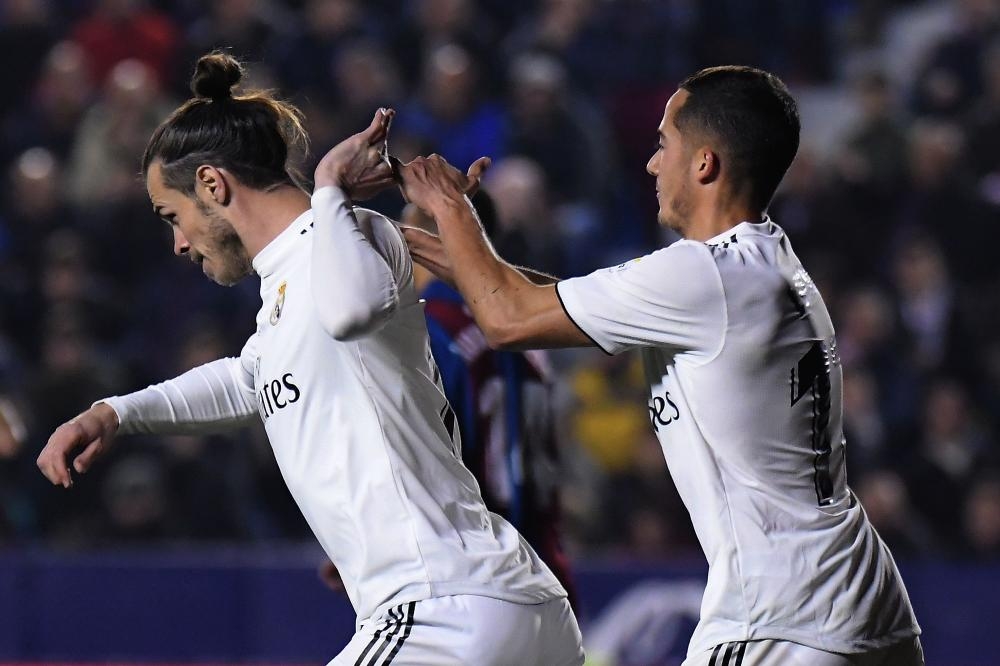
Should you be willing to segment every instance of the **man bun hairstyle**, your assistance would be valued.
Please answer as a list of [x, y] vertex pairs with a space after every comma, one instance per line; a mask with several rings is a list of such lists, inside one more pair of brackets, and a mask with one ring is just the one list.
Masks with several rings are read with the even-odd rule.
[[676, 115], [675, 123], [685, 136], [699, 136], [716, 140], [723, 163], [729, 172], [731, 181], [737, 189], [748, 188], [752, 203], [762, 210], [766, 208], [795, 155], [799, 146], [800, 123], [797, 105], [785, 85], [777, 76], [759, 69], [743, 66], [719, 66], [701, 70], [684, 80], [679, 87], [690, 94]]
[[198, 60], [191, 82], [193, 97], [179, 107], [153, 132], [143, 156], [142, 173], [145, 178], [153, 161], [160, 162], [164, 185], [193, 197], [195, 191], [196, 169], [203, 163], [227, 170], [243, 184], [254, 189], [266, 190], [285, 185], [302, 187], [305, 181], [295, 165], [303, 158], [308, 145], [308, 138], [303, 126], [301, 112], [292, 104], [275, 98], [271, 92], [254, 90], [233, 94], [246, 72], [242, 63], [228, 54], [217, 51], [203, 56]]
[[245, 70], [242, 64], [234, 58], [219, 51], [200, 58], [197, 63], [194, 74], [190, 83], [190, 88], [195, 97], [220, 102], [232, 98], [232, 88], [238, 84], [245, 74]]

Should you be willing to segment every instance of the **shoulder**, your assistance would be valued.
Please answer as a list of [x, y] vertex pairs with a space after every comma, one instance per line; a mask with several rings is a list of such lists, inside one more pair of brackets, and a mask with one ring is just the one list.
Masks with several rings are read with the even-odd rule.
[[353, 210], [357, 219], [359, 224], [366, 228], [370, 228], [375, 233], [388, 235], [402, 238], [397, 224], [388, 217], [383, 214], [373, 210], [361, 207], [354, 207]]
[[397, 223], [383, 214], [367, 208], [355, 207], [354, 212], [360, 229], [381, 249], [391, 248], [395, 251], [401, 251], [406, 252], [405, 240]]
[[681, 240], [669, 246], [618, 265], [599, 270], [589, 275], [564, 281], [558, 285], [561, 298], [571, 291], [570, 300], [580, 299], [591, 304], [597, 299], [612, 307], [620, 307], [630, 303], [633, 308], [643, 309], [664, 307], [674, 310], [705, 310], [724, 297], [721, 280], [711, 252], [703, 243]]
[[651, 286], [666, 287], [672, 282], [683, 283], [685, 287], [691, 289], [717, 278], [716, 259], [709, 247], [702, 243], [694, 241], [682, 240], [651, 253], [604, 270], [611, 276], [617, 275], [626, 280], [649, 281]]

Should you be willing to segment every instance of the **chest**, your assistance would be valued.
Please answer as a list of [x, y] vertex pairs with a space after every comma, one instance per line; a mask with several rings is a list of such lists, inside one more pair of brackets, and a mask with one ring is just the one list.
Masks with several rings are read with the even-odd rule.
[[267, 289], [262, 289], [262, 305], [256, 319], [256, 339], [253, 372], [259, 412], [265, 424], [278, 415], [292, 411], [303, 402], [310, 393], [308, 387], [315, 382], [317, 360], [329, 355], [329, 351], [321, 348], [329, 344], [329, 338], [323, 334], [315, 315], [307, 272], [289, 271], [276, 280], [269, 281]]

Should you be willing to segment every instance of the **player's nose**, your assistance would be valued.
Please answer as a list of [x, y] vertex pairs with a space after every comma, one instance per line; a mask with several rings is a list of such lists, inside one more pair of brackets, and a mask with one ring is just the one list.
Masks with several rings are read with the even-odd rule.
[[646, 171], [652, 176], [657, 176], [657, 154], [652, 155], [646, 165]]
[[174, 226], [173, 231], [174, 251], [175, 255], [180, 256], [187, 253], [190, 249], [190, 244], [178, 227]]

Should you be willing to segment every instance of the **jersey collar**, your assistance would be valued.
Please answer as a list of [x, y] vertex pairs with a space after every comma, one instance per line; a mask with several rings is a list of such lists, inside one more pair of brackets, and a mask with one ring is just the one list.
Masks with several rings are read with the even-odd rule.
[[703, 242], [707, 245], [718, 245], [735, 243], [737, 238], [746, 234], [769, 235], [773, 235], [778, 229], [777, 225], [766, 214], [763, 220], [757, 222], [743, 221], [714, 237]]
[[254, 270], [262, 279], [274, 272], [291, 253], [299, 236], [308, 232], [313, 222], [313, 210], [309, 209], [296, 218], [292, 223], [269, 243], [253, 258], [252, 263]]

